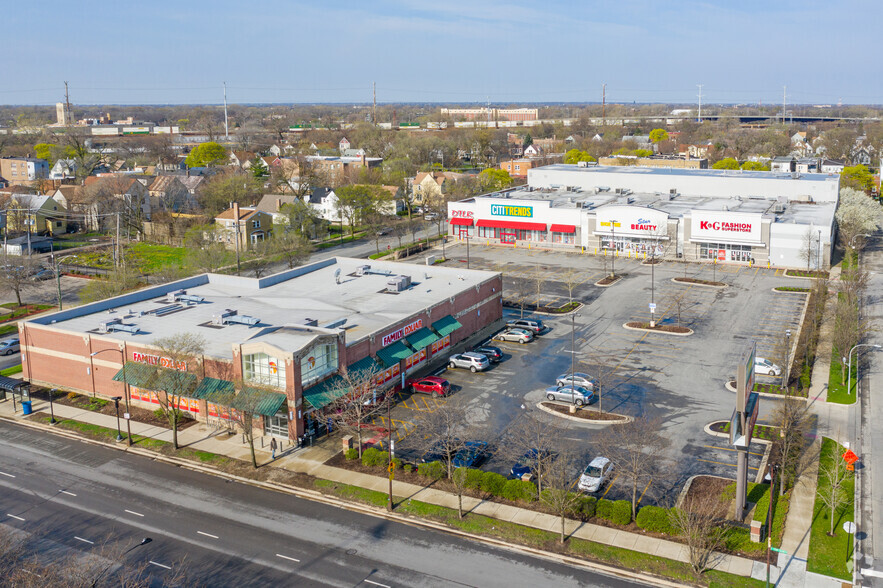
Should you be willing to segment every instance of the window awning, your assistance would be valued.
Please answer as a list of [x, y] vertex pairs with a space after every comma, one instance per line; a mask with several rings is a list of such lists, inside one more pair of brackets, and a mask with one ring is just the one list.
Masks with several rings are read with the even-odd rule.
[[233, 398], [230, 407], [243, 412], [249, 412], [266, 416], [274, 416], [287, 399], [285, 394], [270, 391], [246, 386]]
[[473, 219], [463, 218], [452, 218], [449, 222], [453, 225], [469, 226], [473, 226]]
[[157, 373], [157, 368], [148, 364], [132, 362], [127, 361], [119, 371], [113, 376], [113, 380], [119, 382], [124, 382], [132, 386], [144, 389], [152, 389], [151, 385]]
[[440, 337], [444, 337], [450, 334], [454, 331], [462, 327], [462, 326], [452, 315], [448, 315], [431, 324], [431, 328], [438, 333]]
[[163, 391], [176, 396], [195, 398], [194, 393], [198, 378], [192, 373], [160, 368], [147, 364], [132, 362], [126, 362], [122, 368], [112, 377], [114, 381], [123, 382], [138, 388], [155, 391]]
[[552, 224], [550, 228], [551, 232], [568, 233], [576, 233], [576, 225]]
[[235, 393], [234, 383], [225, 380], [207, 377], [206, 376], [199, 384], [192, 394], [193, 398], [207, 401], [216, 404], [227, 406]]
[[427, 328], [425, 327], [406, 337], [406, 341], [415, 351], [419, 351], [427, 347], [439, 339], [439, 337]]
[[414, 351], [410, 350], [402, 341], [398, 341], [390, 345], [381, 349], [377, 352], [377, 356], [385, 366], [388, 368], [398, 364], [402, 360], [413, 355]]
[[343, 396], [348, 392], [348, 388], [341, 375], [335, 375], [303, 391], [303, 399], [316, 409], [321, 409]]
[[525, 230], [546, 231], [546, 223], [540, 223], [519, 221], [503, 220], [494, 220], [482, 219], [477, 221], [476, 225], [479, 227], [495, 228], [514, 229]]

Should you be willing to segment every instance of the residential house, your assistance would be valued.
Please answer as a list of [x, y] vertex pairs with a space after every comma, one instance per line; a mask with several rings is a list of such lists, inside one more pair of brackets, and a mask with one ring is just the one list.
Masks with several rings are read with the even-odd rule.
[[806, 158], [801, 158], [796, 161], [796, 171], [800, 173], [819, 173], [819, 159], [810, 157], [804, 157]]
[[655, 146], [650, 139], [649, 135], [626, 135], [621, 138], [622, 143], [631, 143], [635, 145], [634, 148], [654, 150]]
[[389, 193], [391, 198], [384, 206], [379, 209], [379, 212], [386, 215], [393, 216], [397, 214], [405, 209], [402, 188], [398, 186], [384, 185], [380, 187]]
[[170, 172], [174, 172], [186, 169], [186, 156], [182, 154], [178, 155], [162, 156], [155, 166], [155, 171]]
[[538, 157], [543, 155], [543, 151], [542, 148], [535, 144], [532, 144], [524, 149], [523, 153], [525, 157]]
[[829, 159], [822, 159], [819, 165], [821, 173], [836, 174], [842, 173], [845, 166], [845, 162]]
[[359, 169], [363, 167], [371, 168], [378, 167], [382, 164], [383, 158], [370, 158], [363, 155], [359, 157], [327, 156], [309, 156], [305, 158], [313, 167], [317, 174], [324, 179], [326, 183], [332, 186], [339, 186], [347, 180], [355, 177]]
[[341, 153], [342, 155], [347, 150], [351, 148], [351, 143], [345, 138], [347, 137], [343, 137], [340, 141], [338, 146]]
[[682, 144], [678, 146], [678, 151], [680, 156], [685, 156], [689, 155], [690, 158], [709, 158], [710, 154], [713, 154], [715, 148], [712, 142], [701, 144]]
[[597, 133], [590, 139], [594, 142], [602, 142], [604, 138], [605, 133]]
[[366, 151], [361, 148], [356, 149], [352, 148], [349, 148], [342, 151], [342, 155], [345, 157], [361, 157], [367, 155]]
[[177, 176], [179, 181], [181, 182], [191, 195], [195, 195], [197, 190], [204, 180], [206, 176], [198, 175], [187, 175], [183, 176]]
[[4, 157], [0, 159], [0, 177], [2, 177], [11, 185], [32, 185], [38, 181], [49, 178], [49, 168], [47, 160], [43, 159], [27, 157]]
[[141, 231], [143, 221], [151, 219], [152, 208], [150, 195], [146, 186], [136, 178], [128, 175], [107, 175], [103, 176], [91, 176], [86, 178], [83, 189], [76, 193], [77, 200], [67, 209], [72, 213], [82, 216], [86, 231], [94, 231], [110, 226], [110, 217], [119, 213], [125, 226], [130, 230]]
[[772, 159], [770, 163], [771, 172], [781, 172], [790, 173], [796, 171], [797, 160], [792, 156], [777, 156]]
[[58, 187], [51, 197], [62, 206], [65, 210], [69, 210], [72, 202], [76, 202], [77, 198], [77, 194], [82, 188], [81, 186], [73, 185], [63, 185]]
[[418, 206], [422, 206], [425, 200], [430, 199], [434, 196], [438, 196], [447, 192], [448, 186], [462, 178], [464, 174], [449, 172], [419, 172], [411, 182], [412, 188], [412, 202]]
[[197, 208], [197, 204], [195, 198], [177, 176], [167, 175], [155, 177], [148, 187], [148, 191], [152, 200], [151, 207], [168, 212], [188, 212]]
[[242, 250], [267, 239], [272, 235], [273, 225], [273, 218], [270, 214], [260, 211], [253, 207], [240, 207], [235, 202], [232, 207], [219, 214], [215, 219], [215, 223], [220, 229], [215, 237], [229, 249], [236, 249], [236, 234], [239, 238], [239, 248]]
[[54, 180], [74, 179], [76, 176], [76, 171], [79, 166], [75, 159], [58, 159], [49, 171], [49, 179]]
[[799, 132], [795, 132], [791, 137], [792, 155], [799, 157], [805, 157], [813, 151], [810, 143], [807, 139], [807, 134], [804, 130]]
[[[553, 137], [554, 138], [532, 138], [532, 146], [544, 153], [550, 153], [557, 150], [562, 151], [564, 146], [564, 142]], [[524, 155], [528, 155], [526, 151]]]
[[241, 169], [247, 169], [251, 166], [251, 162], [255, 159], [256, 155], [254, 152], [246, 151], [231, 151], [229, 158], [230, 165], [236, 166]]
[[10, 232], [17, 232], [37, 234], [63, 234], [67, 232], [66, 209], [49, 195], [45, 195], [22, 193], [13, 193], [10, 199], [7, 217], [7, 227]]
[[870, 145], [859, 145], [851, 152], [850, 159], [853, 165], [861, 165], [870, 166], [872, 162], [876, 159], [875, 154], [875, 149]]

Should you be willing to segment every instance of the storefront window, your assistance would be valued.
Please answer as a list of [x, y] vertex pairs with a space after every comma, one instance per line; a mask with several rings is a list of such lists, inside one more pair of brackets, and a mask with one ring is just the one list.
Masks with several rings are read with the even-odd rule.
[[575, 244], [575, 233], [569, 233], [553, 232], [552, 235], [552, 243]]
[[336, 343], [318, 344], [310, 350], [301, 360], [302, 385], [305, 389], [310, 384], [325, 375], [337, 371], [338, 367], [338, 352]]
[[283, 362], [264, 353], [248, 354], [243, 357], [243, 371], [245, 380], [267, 385], [278, 388], [285, 388], [285, 366]]
[[749, 245], [739, 245], [715, 243], [701, 243], [699, 255], [701, 259], [722, 259], [728, 261], [746, 262], [750, 261], [752, 257], [751, 253], [752, 247]]

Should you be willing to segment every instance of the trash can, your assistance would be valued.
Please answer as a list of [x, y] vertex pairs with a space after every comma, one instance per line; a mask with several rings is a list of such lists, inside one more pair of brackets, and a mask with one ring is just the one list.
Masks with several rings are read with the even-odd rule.
[[21, 402], [23, 413], [23, 415], [27, 415], [32, 414], [33, 410], [32, 409], [32, 401], [23, 401]]

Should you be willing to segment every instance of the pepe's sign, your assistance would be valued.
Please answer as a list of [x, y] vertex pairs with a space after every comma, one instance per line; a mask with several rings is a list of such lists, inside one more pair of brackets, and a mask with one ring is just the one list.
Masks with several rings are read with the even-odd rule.
[[168, 369], [176, 369], [180, 371], [187, 371], [187, 363], [184, 361], [176, 361], [171, 358], [154, 355], [145, 354], [137, 352], [133, 352], [132, 357], [134, 362], [157, 366]]
[[409, 324], [398, 330], [388, 334], [382, 338], [382, 346], [385, 347], [419, 330], [423, 325], [422, 319], [417, 319], [417, 320]]

